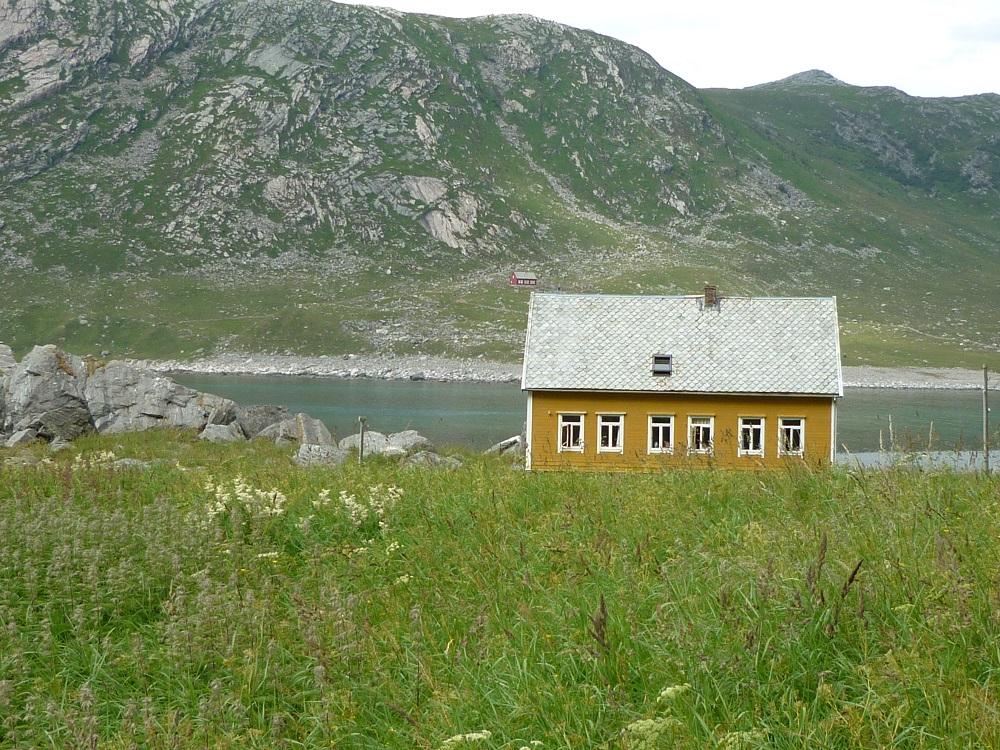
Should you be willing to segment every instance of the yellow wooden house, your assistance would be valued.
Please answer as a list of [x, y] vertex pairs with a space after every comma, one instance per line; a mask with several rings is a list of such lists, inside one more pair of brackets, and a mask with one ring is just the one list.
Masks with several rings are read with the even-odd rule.
[[836, 402], [843, 394], [836, 298], [720, 297], [712, 286], [704, 294], [687, 296], [638, 296], [534, 292], [530, 302], [521, 387], [527, 394], [526, 460], [528, 469], [626, 470], [702, 464], [738, 468], [782, 467], [797, 463], [828, 465], [833, 459], [836, 442]]

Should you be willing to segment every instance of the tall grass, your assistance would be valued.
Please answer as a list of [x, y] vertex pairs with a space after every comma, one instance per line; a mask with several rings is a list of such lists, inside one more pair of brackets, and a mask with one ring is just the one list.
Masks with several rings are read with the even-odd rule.
[[[395, 748], [1000, 747], [996, 677], [1000, 664], [1000, 485], [995, 478], [916, 471], [741, 473], [691, 470], [652, 475], [525, 474], [499, 460], [473, 458], [459, 471], [405, 469], [380, 461], [333, 470], [294, 468], [287, 454], [268, 445], [229, 447], [198, 444], [182, 434], [92, 438], [33, 466], [0, 466], [0, 746], [108, 748], [281, 747]], [[115, 467], [122, 455], [161, 461], [147, 468]]]

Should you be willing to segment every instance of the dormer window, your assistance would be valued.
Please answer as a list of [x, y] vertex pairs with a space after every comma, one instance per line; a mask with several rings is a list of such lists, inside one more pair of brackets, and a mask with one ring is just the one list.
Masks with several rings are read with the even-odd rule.
[[652, 360], [652, 374], [655, 376], [668, 376], [672, 374], [672, 355], [668, 354], [654, 354]]

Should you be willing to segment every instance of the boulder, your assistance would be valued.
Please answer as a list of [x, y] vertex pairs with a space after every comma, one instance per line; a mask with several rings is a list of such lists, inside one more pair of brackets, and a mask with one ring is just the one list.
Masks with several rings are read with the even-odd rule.
[[178, 384], [169, 378], [122, 361], [114, 361], [95, 369], [87, 379], [83, 394], [97, 431], [104, 433], [117, 433], [144, 430], [157, 427], [174, 427], [200, 430], [207, 424], [227, 424], [236, 419], [236, 407], [233, 401], [215, 395], [202, 393]]
[[16, 431], [5, 443], [5, 447], [10, 448], [14, 448], [29, 444], [37, 440], [39, 436], [34, 429], [28, 428]]
[[335, 445], [333, 436], [322, 422], [303, 413], [299, 413], [290, 418], [271, 425], [260, 431], [257, 437], [273, 440], [277, 445], [285, 445], [293, 443], [316, 445]]
[[521, 436], [517, 435], [498, 442], [486, 450], [484, 454], [490, 454], [497, 455], [508, 454], [518, 455], [523, 454], [524, 450]]
[[9, 431], [16, 432], [28, 429], [34, 430], [38, 436], [50, 440], [59, 437], [70, 440], [93, 430], [93, 421], [87, 406], [84, 392], [88, 369], [81, 358], [66, 354], [53, 345], [36, 347], [5, 375], [5, 404], [4, 424]]
[[439, 454], [429, 451], [421, 451], [410, 456], [404, 461], [404, 465], [416, 467], [437, 467], [449, 469], [454, 469], [462, 467], [462, 460], [453, 456], [440, 456]]
[[322, 465], [331, 466], [340, 466], [350, 457], [350, 453], [334, 445], [302, 444], [293, 460], [300, 466]]
[[0, 373], [0, 443], [4, 442], [10, 435], [10, 426], [7, 421], [6, 416], [7, 408], [6, 404], [7, 398], [7, 388], [6, 384], [7, 378], [6, 374]]
[[15, 367], [17, 362], [10, 347], [4, 344], [0, 344], [0, 439], [5, 436], [4, 430], [6, 410], [7, 378], [6, 373]]
[[4, 372], [8, 370], [12, 369], [16, 366], [17, 362], [10, 347], [5, 344], [0, 344], [0, 372]]
[[414, 430], [400, 431], [402, 432], [393, 433], [388, 436], [388, 447], [399, 448], [408, 454], [415, 453], [422, 450], [427, 451], [433, 451], [434, 448], [430, 440]]
[[247, 439], [239, 425], [235, 423], [227, 424], [213, 424], [209, 423], [202, 431], [199, 436], [199, 439], [215, 443], [223, 443], [242, 442]]
[[403, 458], [410, 454], [404, 449], [397, 446], [389, 445], [382, 451], [381, 455], [385, 457], [396, 458]]
[[145, 470], [151, 468], [154, 462], [133, 458], [122, 458], [112, 462], [112, 467], [116, 469], [128, 469]]
[[285, 406], [267, 405], [236, 406], [236, 421], [249, 439], [256, 437], [260, 432], [271, 425], [281, 422], [290, 418], [289, 410]]
[[[388, 438], [382, 433], [375, 431], [366, 431], [364, 434], [364, 455], [377, 455], [382, 453], [389, 445]], [[359, 435], [356, 433], [342, 439], [339, 443], [339, 447], [344, 450], [358, 450], [361, 441]]]
[[[238, 409], [237, 405], [233, 401], [226, 399], [222, 399], [218, 404], [213, 407], [207, 418], [207, 425], [229, 425], [235, 423], [237, 419]], [[242, 428], [238, 428], [239, 431], [242, 435]], [[205, 396], [209, 394], [201, 394]]]
[[58, 437], [53, 440], [49, 446], [49, 453], [57, 453], [71, 448], [72, 443], [60, 437]]

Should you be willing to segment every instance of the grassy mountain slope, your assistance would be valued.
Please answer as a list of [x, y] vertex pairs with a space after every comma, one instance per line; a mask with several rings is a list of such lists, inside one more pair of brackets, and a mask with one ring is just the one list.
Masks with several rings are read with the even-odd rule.
[[35, 0], [0, 7], [0, 277], [5, 292], [0, 328], [17, 349], [47, 339], [81, 350], [168, 357], [231, 348], [310, 353], [368, 349], [514, 356], [519, 347], [526, 297], [503, 286], [515, 264], [536, 269], [550, 286], [585, 290], [690, 291], [712, 279], [732, 293], [837, 294], [841, 299], [847, 361], [970, 364], [1000, 354], [1000, 332], [988, 303], [1000, 302], [998, 97], [920, 101], [887, 89], [858, 89], [813, 74], [739, 92], [694, 90], [638, 49], [606, 37], [522, 16], [455, 20], [310, 0], [184, 0], [125, 3], [95, 0], [67, 5]]

